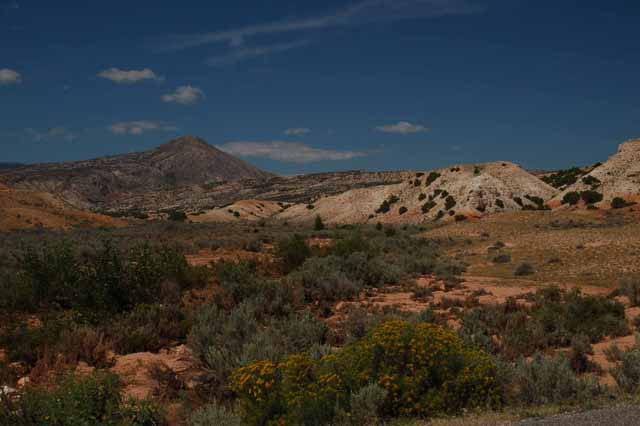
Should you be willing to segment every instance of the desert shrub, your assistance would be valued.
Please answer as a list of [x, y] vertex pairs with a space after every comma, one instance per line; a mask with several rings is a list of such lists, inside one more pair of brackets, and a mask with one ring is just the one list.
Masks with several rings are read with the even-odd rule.
[[323, 222], [321, 217], [318, 215], [317, 215], [314, 222], [314, 230], [319, 231], [324, 230], [325, 228], [324, 222]]
[[562, 204], [576, 205], [579, 202], [581, 198], [580, 193], [574, 191], [572, 192], [568, 192], [563, 196], [562, 200]]
[[508, 377], [505, 384], [508, 393], [506, 397], [508, 401], [515, 404], [530, 405], [573, 403], [598, 394], [600, 390], [596, 381], [588, 378], [582, 379], [578, 378], [565, 357], [560, 355], [553, 357], [536, 356], [533, 360], [520, 359], [510, 371], [503, 374]]
[[231, 262], [222, 261], [215, 265], [215, 271], [217, 279], [221, 286], [225, 291], [226, 295], [230, 296], [234, 303], [237, 304], [257, 293], [260, 282], [256, 275], [257, 269], [256, 263], [251, 261]]
[[276, 246], [276, 255], [279, 259], [284, 272], [288, 273], [302, 265], [311, 254], [310, 249], [307, 244], [305, 238], [299, 234], [295, 234], [290, 237], [279, 241]]
[[495, 364], [486, 353], [466, 346], [455, 333], [433, 324], [425, 323], [414, 325], [401, 321], [391, 321], [376, 328], [365, 338], [317, 361], [306, 355], [293, 356], [280, 363], [261, 361], [236, 370], [232, 377], [232, 386], [239, 396], [247, 413], [246, 423], [252, 425], [281, 422], [296, 424], [322, 424], [331, 421], [337, 408], [350, 407], [351, 396], [372, 383], [376, 383], [388, 392], [379, 413], [384, 416], [430, 416], [440, 413], [456, 413], [465, 408], [490, 405], [498, 403], [498, 393]]
[[627, 296], [630, 302], [631, 306], [638, 306], [640, 303], [640, 278], [636, 277], [626, 277], [621, 279], [619, 287], [620, 294]]
[[264, 244], [263, 243], [262, 239], [258, 238], [256, 239], [252, 239], [248, 241], [244, 244], [244, 250], [250, 251], [251, 252], [258, 253], [262, 252]]
[[624, 199], [620, 197], [616, 197], [612, 199], [611, 203], [611, 207], [614, 209], [619, 209], [631, 206], [637, 204], [634, 202], [628, 202]]
[[132, 311], [121, 316], [108, 326], [108, 334], [113, 342], [114, 348], [119, 354], [125, 354], [139, 352], [156, 352], [162, 348], [186, 339], [189, 326], [187, 319], [176, 305], [148, 305], [142, 304], [136, 306]]
[[457, 203], [453, 197], [449, 195], [449, 196], [446, 197], [445, 202], [445, 209], [448, 210], [452, 209]]
[[590, 186], [595, 187], [599, 186], [601, 183], [601, 181], [597, 178], [591, 175], [586, 175], [582, 180], [583, 183]]
[[356, 252], [362, 252], [367, 253], [372, 249], [369, 243], [362, 233], [358, 231], [354, 231], [344, 237], [337, 240], [331, 249], [331, 254], [340, 257], [345, 258]]
[[183, 222], [187, 220], [187, 216], [184, 212], [180, 211], [173, 210], [169, 212], [168, 213], [167, 219], [171, 221], [174, 221]]
[[429, 186], [438, 179], [441, 175], [440, 173], [434, 172], [430, 172], [426, 179], [426, 184], [427, 188]]
[[179, 375], [163, 362], [157, 362], [148, 367], [149, 377], [157, 383], [152, 395], [164, 401], [176, 400], [185, 389], [186, 385], [183, 379]]
[[588, 191], [582, 191], [580, 194], [581, 199], [586, 203], [584, 204], [593, 204], [599, 202], [603, 200], [603, 195], [600, 193], [596, 191], [590, 190], [586, 190]]
[[418, 200], [421, 201], [427, 198], [426, 194], [422, 193], [420, 195], [419, 193]]
[[504, 202], [500, 199], [496, 199], [495, 202], [496, 206], [502, 209], [504, 209]]
[[514, 202], [515, 202], [521, 207], [523, 207], [523, 202], [521, 198], [519, 197], [515, 197], [513, 198]]
[[362, 288], [362, 284], [351, 280], [342, 269], [342, 260], [334, 255], [321, 258], [317, 257], [308, 258], [298, 271], [291, 275], [290, 279], [299, 284], [304, 288], [305, 294], [305, 298], [308, 302], [317, 301], [336, 301], [350, 298], [358, 294]]
[[83, 378], [67, 377], [53, 390], [29, 387], [15, 400], [4, 399], [0, 404], [0, 425], [28, 425], [41, 426], [67, 425], [98, 426], [106, 425], [123, 426], [162, 426], [166, 424], [164, 417], [160, 409], [145, 401], [126, 403], [122, 401], [121, 394], [122, 385], [117, 376], [107, 373], [99, 372]]
[[399, 210], [399, 215], [402, 215], [408, 211], [407, 207], [403, 206], [401, 206]]
[[241, 416], [232, 410], [231, 410], [220, 404], [214, 402], [209, 404], [192, 414], [189, 421], [189, 426], [242, 426]]
[[435, 219], [436, 221], [439, 220], [445, 216], [445, 212], [443, 210], [439, 210], [437, 214], [436, 215]]
[[574, 168], [559, 171], [551, 175], [542, 177], [542, 180], [546, 183], [556, 188], [560, 188], [566, 186], [571, 185], [577, 182], [578, 179], [586, 173], [581, 169], [576, 167], [572, 167]]
[[292, 315], [281, 318], [272, 318], [261, 315], [259, 303], [244, 302], [228, 312], [214, 304], [205, 306], [196, 313], [193, 326], [189, 334], [188, 343], [209, 374], [212, 391], [220, 398], [229, 397], [228, 380], [229, 376], [234, 369], [261, 359], [268, 359], [278, 361], [288, 354], [303, 352], [316, 345], [323, 344], [329, 333], [327, 326], [309, 314]]
[[497, 255], [492, 259], [493, 263], [510, 263], [511, 261], [511, 255], [507, 253], [503, 253]]
[[532, 265], [531, 265], [527, 263], [520, 263], [516, 268], [514, 272], [515, 277], [516, 276], [524, 276], [533, 274], [535, 271]]
[[355, 393], [351, 395], [350, 401], [351, 413], [351, 418], [355, 423], [367, 426], [375, 424], [379, 416], [379, 412], [389, 392], [381, 386], [375, 383], [373, 383], [363, 387]]
[[579, 374], [587, 372], [593, 368], [588, 356], [593, 354], [593, 348], [589, 336], [578, 334], [573, 337], [571, 343], [571, 350], [569, 356], [569, 361], [572, 369]]
[[526, 195], [525, 194], [525, 198], [527, 198], [527, 199], [535, 204], [538, 210], [543, 210], [544, 208], [544, 200], [541, 198], [536, 196]]
[[620, 354], [620, 361], [618, 365], [611, 370], [613, 376], [620, 389], [629, 393], [637, 393], [640, 389], [640, 349], [637, 347], [631, 350]]
[[455, 221], [458, 222], [464, 221], [468, 218], [464, 215], [460, 214], [454, 216]]
[[431, 201], [426, 202], [421, 208], [422, 213], [425, 214], [427, 213], [437, 205], [437, 203], [436, 202], [431, 200]]
[[163, 294], [162, 289], [163, 283], [169, 280], [174, 281], [182, 289], [200, 286], [207, 281], [207, 272], [205, 268], [190, 267], [184, 256], [175, 249], [167, 246], [157, 247], [147, 244], [137, 245], [125, 252], [117, 249], [111, 241], [104, 241], [101, 248], [82, 257], [74, 244], [67, 242], [44, 244], [40, 250], [29, 248], [19, 255], [18, 266], [19, 271], [16, 275], [18, 293], [22, 300], [18, 302], [13, 295], [13, 305], [29, 311], [45, 308], [51, 310], [73, 309], [82, 313], [88, 319], [93, 317], [96, 321], [110, 313], [127, 311], [137, 304], [158, 302]]

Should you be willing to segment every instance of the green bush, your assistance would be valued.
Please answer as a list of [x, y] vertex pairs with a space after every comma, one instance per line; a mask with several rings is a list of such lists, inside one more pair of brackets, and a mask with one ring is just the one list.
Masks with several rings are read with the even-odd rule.
[[636, 277], [626, 277], [621, 279], [619, 287], [619, 291], [621, 295], [627, 296], [630, 302], [631, 306], [638, 306], [640, 303], [640, 278]]
[[510, 263], [511, 261], [511, 255], [507, 253], [503, 253], [497, 255], [492, 259], [493, 263]]
[[325, 228], [324, 222], [323, 222], [321, 217], [318, 214], [315, 219], [314, 226], [314, 230], [319, 231], [324, 230]]
[[177, 211], [173, 210], [168, 213], [168, 220], [172, 221], [183, 222], [187, 220], [187, 216], [184, 212], [180, 211]]
[[572, 369], [567, 359], [560, 355], [555, 357], [547, 357], [537, 356], [531, 361], [523, 359], [518, 362], [509, 370], [504, 370], [500, 372], [504, 381], [505, 395], [507, 402], [512, 404], [533, 405], [573, 403], [598, 394], [600, 389], [596, 381], [588, 378], [580, 379]]
[[419, 201], [421, 201], [427, 198], [426, 194], [422, 193], [420, 195], [419, 193], [418, 200]]
[[580, 193], [574, 191], [572, 192], [568, 192], [563, 196], [562, 200], [562, 204], [577, 205], [581, 198]]
[[381, 409], [388, 395], [388, 391], [376, 383], [372, 383], [363, 387], [351, 396], [350, 401], [351, 413], [350, 411], [352, 421], [363, 426], [369, 426], [377, 423]]
[[532, 265], [531, 265], [527, 263], [520, 263], [516, 268], [514, 272], [515, 277], [516, 276], [521, 276], [532, 275], [535, 271]]
[[614, 209], [619, 209], [631, 206], [637, 204], [634, 202], [628, 202], [624, 199], [620, 197], [616, 197], [612, 199], [611, 203], [611, 207]]
[[613, 368], [611, 372], [619, 387], [626, 392], [635, 394], [640, 391], [640, 349], [637, 347], [629, 351], [621, 353], [619, 365]]
[[0, 424], [22, 426], [102, 426], [106, 425], [123, 426], [164, 426], [166, 422], [160, 409], [145, 401], [139, 402], [123, 403], [121, 396], [122, 384], [116, 376], [108, 373], [99, 372], [83, 378], [66, 377], [54, 390], [30, 387], [21, 393], [19, 398], [11, 400], [4, 397], [0, 403]]
[[562, 187], [571, 185], [577, 182], [578, 179], [586, 173], [580, 168], [575, 167], [570, 169], [560, 171], [551, 175], [542, 177], [542, 180], [546, 183], [556, 188], [560, 188]]
[[403, 206], [402, 205], [399, 209], [399, 215], [402, 215], [408, 211], [407, 207]]
[[224, 406], [214, 402], [214, 403], [209, 404], [192, 414], [189, 423], [190, 426], [241, 426], [242, 424], [240, 415]]
[[139, 352], [155, 352], [174, 343], [178, 343], [186, 340], [189, 324], [184, 314], [176, 305], [148, 305], [142, 304], [136, 306], [132, 311], [121, 316], [108, 326], [108, 334], [113, 342], [114, 348], [119, 354], [125, 354]]
[[504, 202], [500, 199], [496, 199], [495, 202], [496, 206], [502, 209], [504, 209]]
[[445, 202], [445, 209], [448, 210], [452, 209], [457, 203], [456, 202], [454, 198], [450, 195], [446, 197]]
[[[364, 403], [352, 400], [351, 396], [374, 382], [388, 392], [380, 408], [381, 416], [410, 416], [427, 417], [443, 413], [453, 414], [470, 407], [483, 407], [498, 403], [499, 393], [497, 385], [495, 364], [486, 353], [465, 346], [456, 334], [437, 325], [425, 323], [414, 325], [401, 321], [391, 321], [376, 328], [365, 338], [317, 361], [306, 355], [292, 356], [282, 362], [261, 361], [236, 370], [232, 377], [232, 387], [238, 394], [246, 411], [245, 424], [258, 425], [283, 421], [289, 424], [325, 424], [333, 419], [339, 409], [360, 410]], [[365, 405], [371, 405], [381, 395], [378, 391]]]
[[276, 246], [276, 255], [279, 259], [283, 270], [286, 274], [290, 272], [303, 264], [307, 258], [311, 255], [310, 249], [306, 242], [305, 238], [299, 234], [295, 234], [288, 238], [279, 241]]
[[580, 194], [581, 199], [586, 203], [584, 204], [594, 204], [603, 200], [603, 195], [600, 193], [596, 191], [590, 190], [586, 190], [588, 191], [582, 191]]
[[429, 186], [438, 179], [441, 175], [440, 173], [434, 172], [430, 172], [426, 179], [426, 184], [427, 188]]
[[290, 276], [290, 279], [302, 286], [305, 291], [305, 298], [307, 302], [320, 301], [327, 301], [332, 302], [351, 298], [357, 295], [362, 288], [363, 284], [350, 279], [347, 274], [343, 271], [343, 262], [340, 257], [332, 256], [322, 257], [324, 258], [315, 257], [309, 258], [301, 267], [300, 269]]
[[426, 202], [421, 208], [422, 213], [425, 214], [427, 213], [437, 205], [437, 203], [436, 202], [431, 200], [431, 201]]

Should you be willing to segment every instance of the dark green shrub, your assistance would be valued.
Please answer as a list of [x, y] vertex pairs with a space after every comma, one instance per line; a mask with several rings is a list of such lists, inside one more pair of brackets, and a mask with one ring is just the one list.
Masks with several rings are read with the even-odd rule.
[[160, 409], [145, 401], [124, 403], [121, 396], [122, 385], [116, 375], [100, 372], [82, 378], [66, 377], [54, 390], [29, 387], [20, 394], [20, 398], [12, 400], [3, 397], [0, 403], [0, 424], [22, 426], [32, 425], [36, 426], [63, 425], [102, 426], [106, 425], [123, 426], [164, 426], [166, 422]]
[[422, 193], [420, 195], [419, 193], [418, 200], [421, 201], [427, 198], [426, 194]]
[[137, 306], [130, 312], [115, 320], [108, 328], [108, 334], [113, 342], [114, 348], [119, 354], [125, 354], [139, 352], [156, 352], [161, 349], [186, 340], [189, 325], [185, 316], [175, 305], [142, 305]]
[[513, 198], [514, 202], [515, 202], [521, 207], [523, 207], [523, 202], [521, 198], [519, 197], [515, 197]]
[[167, 215], [168, 220], [172, 221], [183, 222], [187, 220], [187, 216], [184, 212], [180, 211], [173, 210], [173, 211], [168, 212], [168, 217]]
[[619, 209], [631, 206], [637, 204], [634, 202], [628, 202], [622, 198], [620, 197], [616, 197], [612, 199], [611, 203], [611, 207], [614, 209]]
[[293, 274], [290, 278], [295, 282], [300, 284], [305, 290], [305, 298], [308, 302], [321, 301], [327, 301], [332, 302], [351, 298], [358, 294], [362, 288], [363, 284], [350, 279], [342, 269], [342, 260], [335, 256], [328, 256], [323, 258], [315, 257], [309, 258], [300, 269]]
[[437, 205], [435, 201], [428, 201], [428, 202], [424, 204], [421, 208], [422, 213], [425, 214], [427, 213]]
[[638, 306], [640, 303], [640, 278], [634, 277], [626, 277], [621, 279], [619, 287], [620, 294], [627, 296], [630, 302], [631, 306]]
[[559, 188], [571, 185], [577, 182], [577, 180], [582, 176], [586, 174], [581, 168], [574, 167], [566, 170], [561, 170], [551, 175], [542, 177], [542, 180], [546, 183], [556, 188]]
[[450, 195], [446, 197], [445, 202], [445, 209], [448, 210], [452, 209], [456, 204], [456, 203], [455, 199], [451, 196]]
[[521, 276], [532, 275], [535, 271], [532, 265], [531, 265], [527, 263], [522, 263], [517, 266], [517, 267], [514, 272], [515, 277], [516, 276]]
[[636, 394], [640, 391], [640, 349], [636, 347], [629, 351], [620, 353], [620, 361], [618, 365], [613, 368], [611, 372], [619, 387], [624, 391], [629, 393]]
[[242, 417], [235, 412], [216, 402], [209, 404], [192, 414], [189, 423], [190, 426], [242, 426]]
[[510, 263], [511, 261], [511, 255], [506, 253], [502, 253], [502, 254], [497, 255], [492, 259], [493, 263], [497, 263], [501, 264], [506, 263]]
[[496, 206], [502, 209], [504, 209], [504, 202], [500, 199], [496, 199], [495, 202]]
[[562, 204], [576, 205], [579, 202], [581, 198], [580, 193], [574, 191], [572, 192], [568, 192], [564, 195], [562, 200]]
[[403, 206], [401, 206], [399, 210], [399, 215], [402, 215], [408, 211], [407, 207]]
[[586, 190], [588, 191], [582, 191], [580, 194], [581, 199], [586, 203], [584, 204], [594, 204], [603, 200], [603, 195], [600, 193], [596, 191], [590, 190]]
[[276, 255], [279, 259], [284, 272], [288, 273], [303, 264], [306, 259], [311, 255], [310, 249], [307, 244], [305, 238], [301, 235], [295, 234], [290, 237], [279, 241], [276, 246]]
[[458, 222], [464, 221], [468, 218], [464, 215], [460, 214], [454, 216], [455, 221]]
[[438, 179], [441, 175], [440, 173], [434, 172], [430, 172], [426, 179], [426, 184], [427, 188], [429, 186]]
[[314, 230], [319, 231], [324, 230], [325, 228], [324, 222], [323, 222], [321, 217], [318, 215], [317, 215], [314, 222]]
[[590, 175], [586, 175], [582, 180], [582, 181], [584, 184], [592, 186], [593, 189], [601, 184], [601, 181], [595, 177]]
[[349, 233], [347, 236], [336, 241], [331, 250], [331, 254], [336, 256], [345, 258], [356, 252], [363, 252], [368, 253], [371, 249], [369, 242], [364, 237], [362, 233], [358, 231]]

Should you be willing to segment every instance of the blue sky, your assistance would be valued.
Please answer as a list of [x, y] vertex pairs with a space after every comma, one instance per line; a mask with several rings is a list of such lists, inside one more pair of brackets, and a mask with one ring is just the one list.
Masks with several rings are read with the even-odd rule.
[[511, 160], [531, 168], [555, 168], [594, 163], [612, 154], [621, 141], [640, 136], [640, 37], [636, 28], [640, 18], [640, 2], [615, 0], [351, 0], [306, 1], [282, 0], [188, 1], [178, 2], [141, 0], [108, 2], [0, 0], [0, 161], [38, 162], [72, 160], [150, 149], [180, 135], [194, 134], [269, 171], [285, 174], [346, 169], [430, 169], [456, 163]]

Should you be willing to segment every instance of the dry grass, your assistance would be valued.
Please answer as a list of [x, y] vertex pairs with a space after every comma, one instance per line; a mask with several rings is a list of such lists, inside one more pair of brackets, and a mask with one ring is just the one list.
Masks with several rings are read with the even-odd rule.
[[[560, 210], [551, 212], [522, 212], [493, 215], [480, 220], [452, 224], [424, 233], [429, 238], [452, 238], [455, 243], [449, 254], [464, 260], [470, 265], [466, 275], [499, 279], [503, 284], [516, 286], [550, 284], [585, 286], [615, 287], [622, 275], [640, 271], [640, 265], [637, 261], [640, 250], [640, 222], [628, 216], [637, 214], [631, 211], [627, 216], [609, 211], [574, 211]], [[515, 266], [523, 262], [531, 263], [536, 272], [524, 278], [514, 277]], [[497, 253], [509, 253], [512, 259], [508, 264], [491, 262]], [[497, 251], [488, 249], [497, 241], [502, 241], [507, 246]]]

